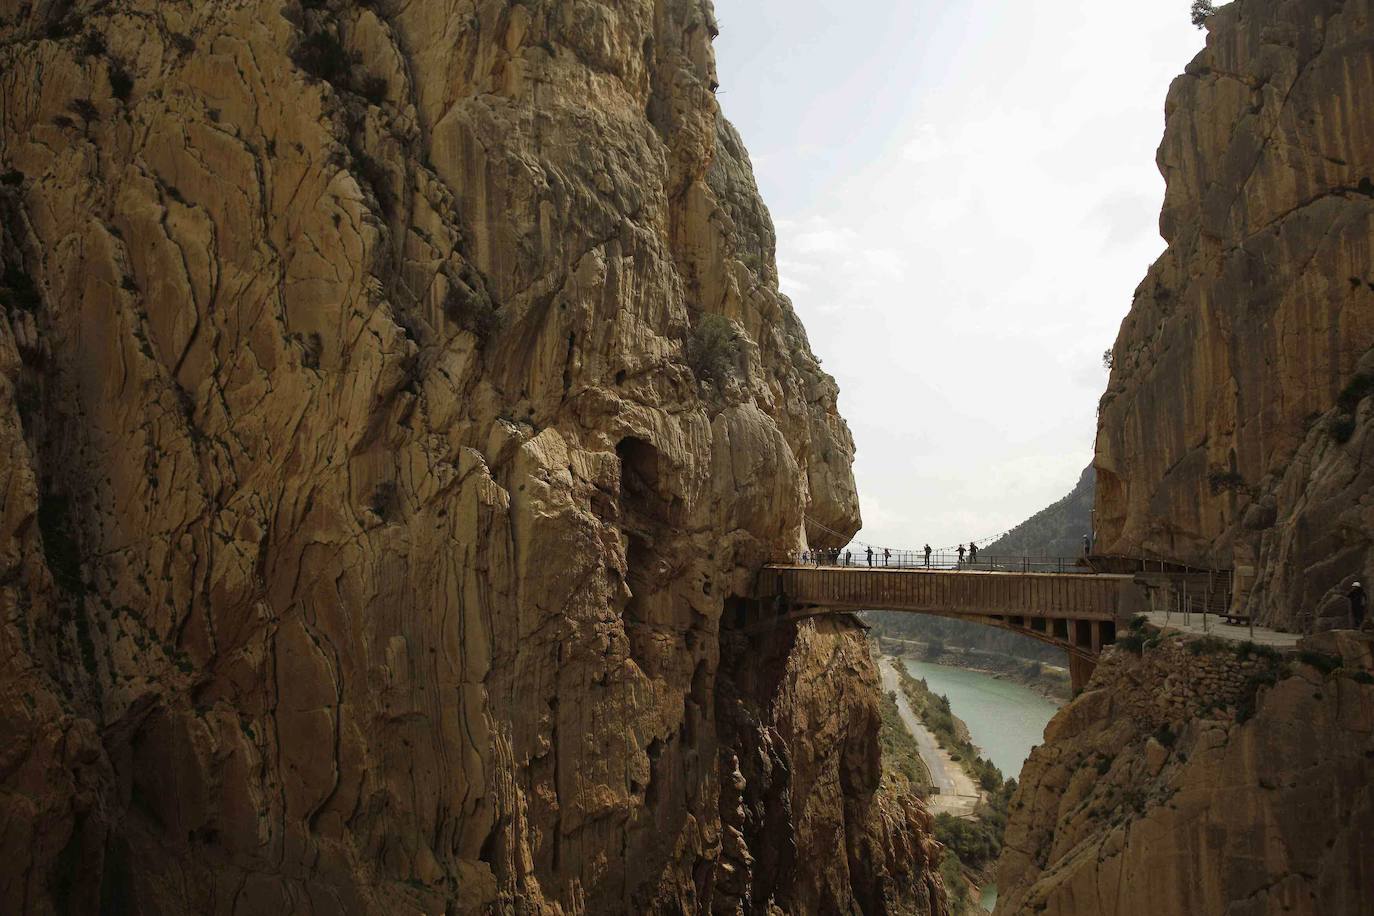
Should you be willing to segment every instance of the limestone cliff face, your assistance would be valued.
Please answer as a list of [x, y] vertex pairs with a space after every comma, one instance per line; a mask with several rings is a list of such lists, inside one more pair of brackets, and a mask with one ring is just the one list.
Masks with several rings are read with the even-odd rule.
[[1374, 817], [1374, 637], [1346, 632], [1309, 637], [1300, 657], [1284, 661], [1236, 651], [1240, 645], [1187, 647], [1177, 638], [1146, 646], [1141, 657], [1120, 649], [1109, 651], [1086, 692], [1059, 713], [1046, 729], [1046, 744], [1031, 753], [1014, 798], [1000, 868], [998, 914], [1044, 913], [1048, 916], [1192, 916], [1206, 914], [1323, 916], [1374, 912], [1374, 867], [1367, 852]]
[[1374, 438], [1370, 421], [1374, 383], [1374, 118], [1374, 5], [1368, 0], [1236, 0], [1209, 20], [1207, 45], [1170, 89], [1158, 162], [1168, 184], [1160, 227], [1169, 247], [1142, 281], [1114, 349], [1114, 371], [1101, 405], [1096, 460], [1099, 551], [1160, 556], [1254, 573], [1246, 602], [1262, 621], [1309, 629], [1346, 614], [1338, 593], [1353, 577], [1374, 575]]
[[[940, 911], [938, 887], [921, 875], [921, 811], [874, 801], [876, 743], [862, 731], [875, 684], [857, 633], [841, 623], [722, 649], [723, 613], [768, 553], [804, 543], [805, 517], [840, 532], [858, 527], [850, 437], [790, 304], [777, 292], [772, 230], [740, 142], [715, 105], [709, 1], [450, 1], [0, 2], [0, 261], [0, 807], [0, 911], [17, 912], [301, 913], [763, 909], [775, 899], [837, 909]], [[740, 686], [758, 652], [777, 655], [778, 678]]]

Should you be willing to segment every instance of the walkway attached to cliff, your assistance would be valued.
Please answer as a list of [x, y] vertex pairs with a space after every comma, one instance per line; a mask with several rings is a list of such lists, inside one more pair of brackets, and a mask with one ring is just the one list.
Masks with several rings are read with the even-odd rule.
[[1184, 614], [1177, 612], [1150, 612], [1145, 614], [1151, 624], [1163, 630], [1178, 632], [1197, 637], [1208, 636], [1234, 642], [1250, 642], [1278, 649], [1293, 649], [1302, 638], [1301, 634], [1285, 633], [1257, 626], [1251, 627], [1246, 624], [1227, 624], [1214, 615], [1197, 613]]

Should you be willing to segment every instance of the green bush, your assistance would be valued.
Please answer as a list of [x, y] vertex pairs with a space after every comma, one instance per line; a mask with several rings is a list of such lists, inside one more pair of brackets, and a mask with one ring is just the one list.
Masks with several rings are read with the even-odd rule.
[[1301, 662], [1317, 669], [1324, 675], [1330, 674], [1342, 666], [1342, 661], [1340, 657], [1313, 651], [1303, 651], [1298, 653], [1298, 658]]
[[[503, 324], [503, 317], [492, 301], [474, 272], [465, 271], [466, 276], [452, 279], [450, 288], [444, 303], [444, 314], [463, 330], [471, 333], [477, 338], [479, 345], [484, 344], [499, 331]], [[473, 281], [470, 286], [468, 279]]]
[[967, 881], [965, 880], [959, 858], [953, 851], [947, 848], [941, 860], [939, 870], [949, 900], [951, 913], [964, 913], [972, 904]]
[[1116, 638], [1114, 645], [1137, 655], [1142, 655], [1145, 639], [1137, 633], [1127, 633]]
[[1217, 468], [1209, 471], [1207, 478], [1210, 490], [1213, 495], [1218, 495], [1225, 491], [1244, 491], [1246, 487], [1244, 477], [1237, 472], [1230, 470]]
[[695, 376], [702, 381], [711, 381], [718, 384], [737, 372], [739, 359], [744, 347], [733, 324], [723, 316], [715, 314], [705, 316], [694, 328], [687, 347], [687, 361]]
[[1356, 427], [1355, 417], [1342, 415], [1335, 418], [1332, 422], [1330, 428], [1331, 437], [1337, 444], [1344, 445], [1352, 438]]
[[1227, 645], [1224, 641], [1212, 636], [1206, 636], [1190, 641], [1187, 645], [1188, 652], [1196, 657], [1205, 654], [1214, 654], [1225, 649]]
[[303, 38], [292, 53], [292, 60], [298, 67], [312, 77], [336, 84], [344, 80], [356, 62], [355, 56], [346, 51], [336, 36], [330, 31], [315, 31]]
[[1245, 641], [1235, 645], [1235, 650], [1238, 656], [1243, 660], [1255, 657], [1270, 660], [1276, 660], [1281, 657], [1281, 653], [1273, 647], [1260, 644], [1249, 641]]
[[380, 105], [385, 101], [388, 90], [388, 81], [383, 77], [375, 75], [369, 75], [363, 79], [359, 87], [358, 93], [374, 105]]

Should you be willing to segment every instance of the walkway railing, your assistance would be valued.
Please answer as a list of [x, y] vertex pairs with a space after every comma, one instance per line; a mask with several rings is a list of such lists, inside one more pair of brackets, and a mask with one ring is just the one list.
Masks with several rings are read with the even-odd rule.
[[874, 551], [871, 556], [865, 551], [816, 549], [773, 558], [773, 564], [827, 567], [874, 569], [919, 569], [998, 572], [1082, 574], [1091, 574], [1095, 571], [1080, 557], [1030, 556], [1004, 556], [979, 554], [975, 557], [966, 553], [962, 558], [956, 553], [932, 553], [928, 556], [920, 551]]

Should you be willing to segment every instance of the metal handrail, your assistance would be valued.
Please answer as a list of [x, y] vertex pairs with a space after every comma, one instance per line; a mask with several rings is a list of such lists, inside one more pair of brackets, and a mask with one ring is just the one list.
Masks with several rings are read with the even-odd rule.
[[774, 557], [771, 565], [811, 566], [828, 568], [881, 569], [923, 569], [953, 571], [1020, 572], [1091, 574], [1095, 572], [1082, 557], [986, 555], [980, 551], [975, 557], [967, 553], [962, 558], [956, 553], [933, 552], [928, 556], [922, 551], [874, 551], [871, 556], [865, 551], [818, 549]]

